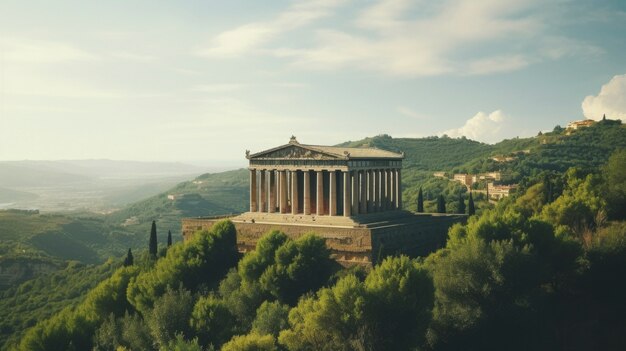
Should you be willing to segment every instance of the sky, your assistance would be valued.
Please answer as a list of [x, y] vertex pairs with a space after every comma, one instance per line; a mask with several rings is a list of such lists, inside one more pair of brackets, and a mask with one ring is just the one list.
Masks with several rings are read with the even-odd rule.
[[245, 149], [255, 152], [287, 143], [292, 134], [303, 144], [333, 144], [386, 133], [394, 137], [461, 136], [488, 143], [518, 136], [531, 136], [577, 119], [626, 118], [626, 1], [620, 0], [444, 0], [440, 1], [406, 0], [353, 1], [343, 0], [274, 1], [1, 1], [0, 6], [0, 160], [103, 159], [196, 162], [245, 162]]

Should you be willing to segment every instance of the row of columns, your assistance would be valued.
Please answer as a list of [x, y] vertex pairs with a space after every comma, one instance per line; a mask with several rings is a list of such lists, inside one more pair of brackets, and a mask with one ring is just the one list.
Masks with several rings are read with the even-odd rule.
[[[265, 170], [250, 169], [250, 212], [286, 213], [311, 215], [310, 214], [335, 216], [339, 214], [347, 217], [353, 215], [384, 211], [402, 208], [401, 183], [401, 169], [378, 169], [351, 171]], [[311, 188], [315, 183], [315, 189]]]

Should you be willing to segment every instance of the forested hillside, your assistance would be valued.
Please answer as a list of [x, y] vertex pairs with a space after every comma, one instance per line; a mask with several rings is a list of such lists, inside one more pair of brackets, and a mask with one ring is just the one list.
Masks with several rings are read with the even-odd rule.
[[626, 229], [626, 149], [613, 152], [608, 161], [596, 169], [571, 168], [560, 174], [551, 173], [529, 178], [523, 192], [498, 203], [495, 208], [471, 217], [466, 225], [452, 226], [446, 246], [424, 258], [388, 257], [369, 271], [357, 268], [343, 270], [332, 261], [322, 239], [312, 234], [293, 240], [278, 231], [267, 233], [257, 244], [256, 249], [239, 258], [236, 251], [236, 232], [232, 223], [223, 220], [210, 231], [198, 232], [190, 242], [173, 244], [163, 255], [138, 259], [134, 264], [122, 267], [88, 293], [84, 300], [33, 326], [13, 348], [20, 350], [114, 350], [118, 349], [147, 350], [504, 350], [556, 349], [579, 350], [622, 350], [626, 344], [626, 305], [623, 301], [626, 285]]
[[[626, 160], [614, 161], [611, 166], [604, 166], [615, 151], [626, 149], [626, 127], [612, 121], [604, 121], [591, 127], [572, 132], [557, 127], [554, 131], [531, 138], [505, 140], [492, 146], [461, 138], [434, 137], [417, 139], [396, 139], [385, 135], [344, 144], [351, 146], [370, 146], [405, 152], [403, 175], [404, 207], [415, 211], [418, 191], [422, 187], [427, 212], [435, 212], [438, 196], [443, 195], [449, 213], [458, 211], [459, 194], [466, 198], [466, 188], [455, 182], [433, 177], [433, 171], [477, 173], [491, 171], [502, 171], [506, 182], [520, 182], [519, 193], [516, 198], [504, 201], [494, 208], [479, 194], [474, 194], [478, 210], [477, 215], [465, 228], [458, 228], [451, 232], [451, 238], [479, 236], [483, 243], [472, 248], [475, 252], [460, 251], [458, 260], [470, 259], [478, 254], [502, 261], [512, 253], [523, 254], [519, 259], [537, 256], [538, 261], [546, 259], [545, 252], [537, 253], [536, 230], [563, 244], [554, 250], [573, 251], [575, 274], [570, 271], [564, 273], [551, 266], [544, 266], [554, 274], [574, 275], [575, 286], [566, 285], [576, 291], [573, 297], [550, 294], [522, 298], [531, 310], [545, 308], [544, 305], [531, 305], [539, 301], [551, 301], [555, 298], [582, 300], [603, 306], [596, 295], [605, 293], [587, 290], [589, 281], [606, 278], [591, 266], [591, 260], [600, 260], [596, 265], [606, 265], [605, 260], [623, 260], [624, 226], [622, 222], [608, 221], [623, 218], [618, 209], [626, 207], [623, 201], [624, 191], [619, 179]], [[166, 233], [171, 230], [174, 235], [174, 243], [180, 241], [180, 218], [244, 212], [248, 207], [248, 172], [244, 169], [221, 173], [206, 174], [182, 183], [167, 191], [107, 215], [83, 214], [42, 214], [26, 211], [0, 211], [0, 287], [4, 289], [0, 331], [0, 339], [17, 342], [24, 328], [68, 306], [74, 306], [84, 299], [87, 291], [112, 273], [116, 266], [110, 261], [102, 265], [85, 266], [67, 261], [74, 260], [89, 264], [105, 262], [108, 257], [115, 256], [117, 263], [130, 246], [139, 258], [147, 247], [148, 235], [152, 219], [158, 223], [158, 238], [163, 251]], [[207, 320], [180, 330], [186, 336], [175, 338], [172, 332], [150, 347], [170, 348], [169, 343], [188, 342], [196, 335], [199, 345], [212, 344], [216, 346], [231, 340], [225, 349], [238, 350], [237, 345], [255, 344], [272, 345], [277, 343], [288, 349], [298, 349], [310, 347], [289, 345], [307, 337], [301, 335], [280, 337], [282, 331], [288, 336], [290, 328], [306, 328], [286, 317], [290, 308], [295, 315], [298, 300], [305, 291], [316, 291], [323, 286], [330, 290], [319, 290], [317, 299], [327, 299], [335, 293], [344, 294], [336, 284], [338, 278], [350, 273], [331, 266], [322, 274], [325, 278], [302, 290], [300, 277], [290, 270], [303, 268], [303, 277], [311, 276], [305, 266], [313, 263], [291, 262], [297, 254], [298, 243], [290, 241], [280, 257], [273, 257], [276, 250], [244, 257], [238, 265], [238, 274], [230, 273], [223, 282], [219, 276], [195, 283], [187, 280], [185, 270], [188, 263], [200, 270], [199, 262], [187, 262], [194, 255], [205, 255], [200, 247], [188, 252], [188, 248], [170, 248], [182, 255], [170, 258], [167, 264], [138, 259], [139, 267], [125, 268], [123, 273], [117, 273], [117, 283], [124, 283], [136, 275], [152, 274], [153, 284], [164, 279], [157, 287], [147, 284], [140, 296], [154, 294], [146, 300], [116, 296], [113, 300], [124, 305], [106, 322], [100, 318], [114, 312], [106, 307], [101, 317], [84, 317], [74, 308], [62, 313], [63, 318], [87, 318], [88, 330], [79, 332], [94, 333], [83, 341], [90, 345], [101, 333], [119, 333], [115, 335], [101, 334], [99, 342], [112, 337], [121, 345], [136, 349], [142, 343], [132, 338], [155, 341], [155, 322], [151, 320], [157, 298], [200, 300], [209, 315], [217, 314], [232, 322], [231, 329], [222, 330]], [[502, 297], [489, 295], [472, 302], [462, 301], [457, 305], [438, 306], [451, 298], [446, 295], [437, 296], [436, 267], [432, 263], [455, 252], [457, 239], [451, 239], [447, 248], [433, 255], [424, 262], [410, 263], [428, 271], [435, 287], [434, 307], [425, 338], [415, 341], [426, 348], [442, 349], [451, 348], [466, 337], [474, 343], [484, 328], [491, 333], [500, 320], [474, 321], [473, 313], [496, 314], [500, 311], [475, 312], [485, 301]], [[366, 317], [353, 317], [361, 321], [358, 330], [347, 330], [340, 336], [327, 334], [326, 330], [312, 329], [327, 339], [347, 339], [353, 345], [364, 343], [365, 331], [377, 327], [368, 324]], [[443, 308], [474, 311], [459, 318], [468, 325], [460, 327], [460, 321], [444, 314], [441, 318], [452, 318], [444, 323], [436, 318]], [[505, 284], [505, 271], [508, 265], [490, 279], [504, 280], [487, 289], [505, 289], [508, 294], [512, 288], [498, 285]], [[359, 291], [367, 291], [364, 272], [356, 271], [357, 281], [349, 282]], [[276, 272], [270, 274], [287, 274], [285, 282], [272, 275], [273, 283], [263, 283], [262, 273], [269, 269]], [[560, 289], [543, 280], [530, 288], [533, 294], [539, 293], [545, 285], [556, 290]], [[62, 331], [71, 326], [46, 321], [47, 328]], [[150, 272], [154, 264], [173, 275], [165, 277]], [[514, 160], [507, 162], [492, 161], [490, 156], [513, 155]], [[283, 315], [279, 321], [274, 320], [275, 316], [258, 317], [260, 307], [267, 313]], [[512, 247], [496, 249], [507, 252], [495, 251], [493, 239], [503, 246], [508, 239]], [[257, 318], [265, 319], [256, 324], [278, 323], [279, 326], [251, 327]], [[257, 273], [245, 273], [247, 261], [261, 260], [250, 267]], [[334, 344], [328, 349], [350, 349], [354, 346]], [[121, 330], [130, 329], [140, 334], [133, 336], [124, 336]], [[308, 308], [323, 309], [313, 297]], [[580, 326], [569, 326], [562, 332], [569, 333]], [[233, 335], [245, 334], [252, 331], [252, 335], [231, 339]], [[221, 330], [215, 334], [202, 328], [217, 328]], [[496, 239], [482, 237], [491, 230]], [[548, 316], [549, 323], [557, 323], [556, 316]], [[19, 285], [22, 280], [40, 276], [45, 275]], [[602, 320], [592, 326], [597, 333]], [[315, 265], [327, 260], [317, 256]], [[8, 280], [17, 273], [22, 274], [15, 280]], [[605, 176], [610, 173], [615, 175], [613, 181]], [[481, 262], [476, 262], [476, 269], [482, 270]], [[276, 235], [268, 237], [281, 242], [286, 239], [276, 239]], [[169, 264], [179, 267], [171, 271]], [[270, 284], [263, 287], [254, 287], [258, 284]], [[531, 313], [531, 322], [538, 316]], [[38, 349], [32, 345], [23, 349]], [[468, 289], [455, 285], [454, 289]], [[560, 341], [551, 340], [553, 346]], [[446, 323], [456, 323], [453, 328]], [[51, 290], [59, 292], [51, 296]], [[8, 276], [7, 266], [12, 269]], [[178, 289], [182, 281], [183, 290]], [[378, 342], [370, 339], [367, 343]], [[577, 169], [568, 171], [571, 166]]]

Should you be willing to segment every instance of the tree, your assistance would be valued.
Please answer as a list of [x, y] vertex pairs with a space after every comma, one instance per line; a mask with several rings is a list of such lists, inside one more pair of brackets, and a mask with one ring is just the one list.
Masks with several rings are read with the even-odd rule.
[[475, 205], [473, 199], [471, 191], [469, 195], [468, 206], [468, 215], [471, 216], [475, 214]]
[[127, 255], [123, 263], [123, 264], [125, 267], [132, 266], [134, 262], [134, 258], [132, 253], [131, 248], [129, 248], [127, 254]]
[[276, 301], [273, 302], [265, 301], [257, 310], [255, 319], [252, 324], [252, 331], [262, 335], [266, 335], [270, 334], [276, 337], [278, 336], [281, 330], [287, 329], [288, 323], [289, 306]]
[[419, 190], [417, 200], [417, 212], [419, 213], [423, 213], [424, 211], [423, 196], [422, 187], [420, 187]]
[[458, 212], [460, 214], [464, 214], [466, 209], [465, 201], [464, 201], [462, 193], [459, 193], [459, 197]]
[[446, 207], [445, 200], [442, 194], [440, 194], [437, 201], [437, 213], [446, 213]]
[[158, 247], [157, 240], [157, 233], [156, 224], [154, 220], [153, 219], [152, 223], [149, 242], [149, 253], [152, 258], [156, 258], [157, 256], [157, 245]]
[[270, 335], [260, 335], [256, 333], [252, 333], [246, 335], [236, 336], [230, 341], [223, 346], [222, 351], [274, 351], [278, 350], [274, 338]]
[[604, 168], [604, 175], [607, 186], [607, 198], [609, 213], [612, 218], [618, 219], [622, 219], [626, 218], [626, 150], [620, 150], [612, 154]]
[[231, 338], [235, 332], [236, 322], [235, 318], [229, 310], [225, 301], [214, 295], [207, 295], [209, 296], [199, 298], [194, 307], [191, 315], [190, 324], [198, 337], [201, 345], [211, 345], [219, 347]]
[[176, 334], [181, 333], [184, 335], [190, 335], [191, 329], [189, 323], [194, 305], [194, 300], [190, 291], [186, 290], [182, 286], [175, 290], [168, 288], [165, 294], [155, 301], [154, 307], [147, 315], [147, 323], [155, 340], [160, 346], [165, 347], [172, 341], [176, 339]]
[[172, 239], [171, 230], [168, 230], [167, 245], [167, 247], [170, 247], [172, 244]]
[[231, 221], [219, 221], [208, 231], [197, 232], [185, 245], [175, 245], [171, 247], [167, 255], [155, 263], [153, 269], [141, 272], [128, 288], [128, 299], [134, 307], [144, 314], [153, 306], [156, 299], [165, 293], [167, 286], [175, 286], [182, 282], [185, 288], [195, 292], [204, 287], [210, 289], [218, 284], [231, 267], [235, 266], [238, 256], [236, 245], [236, 229]]
[[333, 287], [320, 289], [315, 296], [305, 296], [289, 314], [289, 328], [280, 332], [279, 343], [289, 350], [346, 350], [413, 350], [424, 342], [425, 333], [430, 322], [434, 296], [434, 287], [426, 269], [416, 261], [404, 256], [387, 258], [370, 272], [364, 282], [351, 274], [341, 278]]

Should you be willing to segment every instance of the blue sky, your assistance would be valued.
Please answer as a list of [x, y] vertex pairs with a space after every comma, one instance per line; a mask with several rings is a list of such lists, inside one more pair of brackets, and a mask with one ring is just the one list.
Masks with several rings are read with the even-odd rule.
[[302, 143], [331, 144], [386, 133], [398, 138], [448, 134], [488, 142], [519, 136], [528, 136], [584, 117], [599, 119], [604, 112], [611, 118], [626, 118], [626, 1], [451, 0], [435, 1], [384, 0], [380, 1], [319, 0], [301, 1], [116, 1], [98, 2], [72, 1], [5, 1], [0, 2], [0, 160], [101, 158], [164, 161], [242, 161], [245, 149], [256, 151], [285, 143], [293, 133]]

